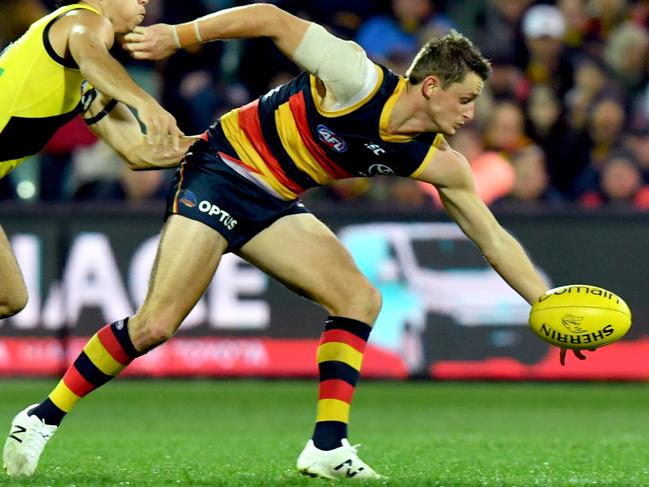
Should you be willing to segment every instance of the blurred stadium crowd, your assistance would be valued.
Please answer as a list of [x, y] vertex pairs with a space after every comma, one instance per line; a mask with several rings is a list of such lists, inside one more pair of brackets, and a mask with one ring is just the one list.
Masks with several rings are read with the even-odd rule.
[[[493, 63], [493, 75], [477, 105], [475, 121], [450, 139], [451, 145], [467, 156], [475, 173], [478, 192], [491, 207], [525, 207], [542, 205], [649, 209], [649, 2], [645, 0], [558, 0], [554, 2], [535, 2], [531, 0], [276, 0], [276, 4], [300, 16], [317, 21], [336, 34], [357, 41], [372, 58], [402, 75], [423, 41], [454, 28], [471, 38]], [[267, 38], [213, 43], [178, 53], [162, 64], [135, 63], [117, 46], [115, 55], [126, 64], [133, 77], [177, 117], [179, 125], [188, 135], [204, 131], [219, 115], [262, 94], [296, 74], [296, 67], [283, 57]], [[34, 201], [144, 200], [164, 197], [170, 171], [129, 172], [108, 147], [98, 143], [79, 118], [61, 130], [39, 157], [15, 171], [11, 178], [0, 182], [0, 198]], [[394, 205], [435, 207], [439, 205], [434, 189], [404, 178], [376, 178], [372, 181], [353, 179], [307, 193], [306, 202], [349, 200]], [[0, 50], [18, 37], [36, 19], [54, 8], [54, 0], [0, 0]], [[230, 0], [151, 0], [145, 23], [186, 21], [220, 9], [250, 3]]]

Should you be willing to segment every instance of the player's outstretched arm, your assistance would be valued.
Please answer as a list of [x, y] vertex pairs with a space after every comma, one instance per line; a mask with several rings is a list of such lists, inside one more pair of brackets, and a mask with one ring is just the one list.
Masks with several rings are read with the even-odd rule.
[[133, 32], [125, 35], [125, 48], [131, 52], [133, 57], [137, 59], [160, 60], [170, 56], [178, 49], [211, 41], [230, 39], [264, 37], [270, 37], [281, 51], [290, 58], [299, 44], [310, 23], [299, 18], [271, 4], [255, 4], [247, 6], [226, 9], [194, 20], [190, 22], [175, 25], [157, 24], [150, 27], [136, 27]]
[[505, 231], [476, 193], [472, 174], [467, 160], [460, 154], [452, 150], [444, 140], [432, 161], [425, 169], [418, 179], [435, 185], [439, 192], [446, 211], [462, 230], [478, 247], [491, 266], [498, 272], [509, 285], [531, 304], [548, 289], [546, 284], [517, 240]]
[[91, 12], [80, 12], [75, 23], [70, 30], [68, 41], [70, 52], [85, 78], [99, 91], [109, 97], [120, 101], [137, 110], [138, 116], [146, 128], [148, 142], [166, 153], [171, 146], [176, 152], [180, 147], [180, 138], [182, 134], [177, 125], [174, 117], [165, 110], [148, 94], [132, 80], [125, 69], [109, 52], [114, 40], [114, 33], [111, 23], [106, 19]]
[[[450, 217], [455, 221], [469, 238], [476, 243], [491, 266], [504, 278], [506, 282], [531, 304], [547, 290], [547, 286], [518, 241], [505, 231], [476, 193], [473, 178], [469, 164], [465, 157], [450, 148], [447, 142], [443, 140], [432, 161], [416, 179], [433, 184], [438, 190], [443, 204]], [[561, 365], [565, 365], [567, 349], [562, 347], [559, 358]], [[575, 357], [581, 361], [587, 358], [580, 350], [572, 350]]]
[[368, 59], [362, 48], [353, 42], [343, 40], [329, 33], [320, 25], [303, 20], [271, 4], [256, 4], [248, 6], [228, 9], [182, 24], [175, 25], [159, 24], [148, 27], [137, 27], [133, 32], [126, 35], [124, 47], [137, 59], [158, 60], [168, 57], [180, 48], [215, 40], [260, 37], [270, 37], [281, 52], [303, 69], [320, 79], [324, 84], [327, 104], [345, 104], [363, 90], [371, 91], [378, 79], [377, 69]]
[[84, 119], [92, 131], [118, 153], [128, 164], [131, 170], [144, 170], [176, 167], [190, 146], [196, 139], [195, 137], [181, 137], [178, 150], [171, 149], [165, 153], [157, 150], [147, 142], [145, 137], [136, 118], [126, 105], [99, 94], [83, 115]]

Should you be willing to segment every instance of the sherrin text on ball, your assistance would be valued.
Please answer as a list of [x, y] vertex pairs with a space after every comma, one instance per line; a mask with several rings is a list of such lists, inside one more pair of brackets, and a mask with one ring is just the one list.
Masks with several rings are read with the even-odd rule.
[[534, 333], [547, 342], [560, 347], [575, 349], [593, 349], [615, 342], [627, 333], [631, 324], [631, 313], [628, 306], [622, 298], [608, 290], [590, 285], [574, 284], [559, 287], [549, 290], [534, 303], [530, 312], [529, 323]]

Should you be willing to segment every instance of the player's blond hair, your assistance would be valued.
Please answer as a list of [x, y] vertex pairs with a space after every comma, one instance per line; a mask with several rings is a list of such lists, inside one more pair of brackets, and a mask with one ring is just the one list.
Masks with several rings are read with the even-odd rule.
[[475, 72], [484, 82], [491, 74], [491, 67], [490, 63], [470, 40], [455, 30], [451, 30], [448, 34], [431, 40], [424, 45], [415, 57], [406, 74], [407, 79], [413, 84], [417, 84], [423, 81], [427, 76], [432, 75], [439, 76], [443, 89], [453, 83], [463, 81], [468, 72]]

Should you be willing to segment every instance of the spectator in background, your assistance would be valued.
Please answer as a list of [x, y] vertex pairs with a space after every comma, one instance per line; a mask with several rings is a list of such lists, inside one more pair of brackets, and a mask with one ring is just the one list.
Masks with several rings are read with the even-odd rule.
[[623, 145], [626, 150], [629, 150], [635, 159], [642, 172], [644, 184], [649, 184], [649, 127], [643, 127], [629, 132], [624, 138]]
[[591, 30], [601, 41], [606, 41], [611, 33], [615, 28], [626, 20], [629, 10], [629, 6], [627, 0], [587, 0], [586, 5], [586, 9], [591, 21]]
[[520, 105], [512, 101], [504, 101], [496, 103], [487, 122], [484, 135], [485, 145], [486, 149], [503, 153], [506, 158], [510, 157], [512, 153], [525, 147], [532, 142], [525, 132], [525, 124], [523, 111]]
[[649, 52], [649, 34], [645, 28], [626, 21], [617, 27], [611, 34], [607, 42], [604, 53], [604, 58], [614, 77], [626, 93], [628, 107], [632, 106], [641, 93], [643, 88], [647, 83], [647, 56]]
[[481, 46], [485, 55], [489, 58], [499, 60], [507, 64], [512, 63], [520, 67], [524, 66], [525, 52], [523, 39], [520, 29], [520, 25], [523, 14], [533, 0], [489, 0], [481, 17], [478, 21], [478, 30], [476, 34], [477, 44]]
[[550, 184], [550, 178], [547, 170], [544, 152], [539, 146], [531, 145], [515, 153], [512, 158], [512, 163], [515, 177], [513, 186], [510, 193], [495, 203], [499, 205], [532, 206], [536, 206], [540, 203], [555, 204], [563, 200]]
[[354, 0], [350, 2], [349, 0], [311, 0], [307, 2], [296, 1], [302, 8], [306, 9], [310, 17], [315, 18], [333, 32], [347, 39], [353, 38], [360, 27], [366, 20], [380, 13], [381, 5], [386, 1], [358, 0]]
[[562, 40], [566, 30], [565, 20], [560, 10], [552, 5], [535, 5], [526, 12], [522, 21], [522, 28], [528, 53], [525, 68], [526, 75], [531, 84], [546, 84], [551, 86], [559, 96], [563, 96], [572, 86], [572, 68], [568, 55]]
[[369, 57], [375, 61], [385, 65], [398, 74], [404, 74], [412, 58], [416, 54], [424, 39], [434, 35], [441, 36], [455, 25], [444, 13], [436, 11], [433, 0], [392, 0], [392, 11], [390, 15], [381, 15], [370, 18], [361, 26], [355, 39], [366, 51]]
[[595, 101], [602, 97], [608, 93], [620, 97], [622, 96], [622, 92], [613, 81], [609, 80], [608, 68], [602, 59], [592, 56], [582, 56], [576, 63], [574, 75], [574, 85], [566, 94], [564, 98], [564, 102], [567, 109], [567, 116], [570, 123], [575, 129], [583, 129], [586, 125], [589, 113]]
[[590, 38], [589, 32], [590, 28], [590, 20], [586, 11], [586, 2], [583, 0], [558, 0], [557, 5], [563, 16], [565, 21], [566, 29], [563, 38], [565, 44], [571, 48], [575, 49], [583, 47]]
[[529, 89], [529, 84], [523, 73], [514, 63], [510, 57], [499, 57], [491, 59], [493, 74], [488, 87], [489, 94], [496, 100], [513, 100], [522, 101], [527, 97]]
[[575, 186], [578, 196], [598, 190], [599, 186], [600, 172], [605, 162], [611, 155], [622, 147], [623, 133], [626, 118], [622, 102], [609, 96], [596, 102], [592, 109], [585, 133], [589, 140], [590, 164], [576, 177]]
[[575, 179], [590, 163], [589, 143], [588, 138], [581, 132], [576, 131], [566, 122], [560, 101], [552, 89], [546, 85], [534, 86], [531, 92], [526, 106], [527, 116], [527, 132], [535, 143], [542, 148], [546, 156], [546, 167], [550, 183], [563, 198], [573, 202], [577, 196], [574, 186]]
[[1, 13], [0, 18], [0, 51], [7, 45], [20, 37], [29, 27], [33, 22], [47, 14], [47, 10], [43, 4], [38, 0], [0, 0]]
[[615, 149], [619, 148], [622, 143], [623, 128], [625, 128], [626, 118], [624, 108], [620, 100], [612, 97], [605, 97], [594, 104], [592, 110], [587, 126], [587, 132], [590, 139], [591, 147], [591, 163], [597, 166]]
[[603, 206], [625, 209], [635, 208], [644, 209], [649, 209], [649, 186], [644, 185], [641, 171], [636, 161], [629, 152], [619, 151], [610, 155], [603, 163], [598, 172], [599, 187], [582, 195], [580, 202], [584, 207], [595, 208]]

